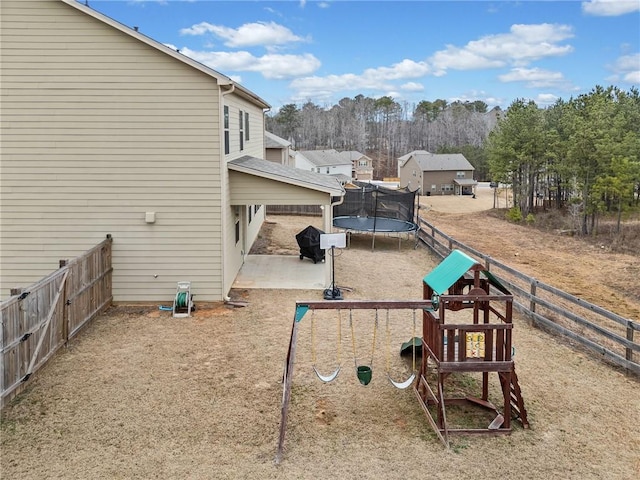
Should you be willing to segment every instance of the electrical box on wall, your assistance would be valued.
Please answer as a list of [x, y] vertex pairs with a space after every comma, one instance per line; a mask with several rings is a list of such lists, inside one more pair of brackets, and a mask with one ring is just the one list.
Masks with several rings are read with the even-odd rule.
[[151, 224], [155, 223], [156, 219], [156, 213], [154, 212], [146, 212], [145, 215], [145, 222], [149, 224]]

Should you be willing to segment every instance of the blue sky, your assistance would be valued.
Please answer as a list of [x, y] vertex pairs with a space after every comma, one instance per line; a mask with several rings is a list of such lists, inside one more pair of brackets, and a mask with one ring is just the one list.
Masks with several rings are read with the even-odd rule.
[[588, 92], [596, 86], [614, 85], [626, 90], [640, 86], [640, 0], [538, 1], [342, 1], [300, 1], [88, 0], [92, 8], [165, 44], [239, 82], [272, 105], [273, 112], [288, 103], [302, 104], [309, 101], [321, 106], [331, 106], [344, 97], [352, 98], [359, 94], [374, 98], [386, 95], [412, 106], [422, 100], [479, 101], [505, 109], [517, 98], [532, 99], [541, 106]]

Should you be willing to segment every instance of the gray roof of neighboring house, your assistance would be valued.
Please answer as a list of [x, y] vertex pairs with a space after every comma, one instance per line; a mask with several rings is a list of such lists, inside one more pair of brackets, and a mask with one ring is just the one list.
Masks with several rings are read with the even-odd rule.
[[291, 142], [288, 141], [269, 132], [265, 131], [265, 148], [283, 149], [291, 146]]
[[300, 151], [297, 153], [301, 155], [314, 165], [318, 167], [327, 166], [351, 165], [351, 160], [347, 159], [334, 149], [327, 150], [322, 150]]
[[239, 172], [248, 173], [286, 183], [297, 185], [304, 187], [329, 193], [333, 196], [340, 196], [344, 195], [344, 189], [337, 178], [333, 176], [307, 171], [300, 169], [283, 165], [249, 156], [244, 156], [228, 162], [228, 168]]
[[452, 180], [457, 184], [463, 186], [470, 186], [477, 185], [478, 183], [476, 180], [472, 179], [456, 179]]
[[347, 159], [351, 162], [355, 160], [358, 160], [363, 157], [367, 156], [358, 151], [342, 151], [338, 153], [344, 158]]
[[341, 184], [345, 184], [351, 182], [352, 178], [348, 176], [340, 173], [336, 174], [330, 174], [330, 176], [331, 176], [338, 179], [338, 180]]
[[452, 154], [414, 153], [413, 156], [416, 161], [420, 166], [422, 171], [441, 171], [464, 170], [476, 170], [463, 155], [458, 153]]
[[411, 152], [410, 152], [400, 157], [398, 157], [398, 160], [403, 163], [407, 160], [411, 158], [413, 156], [419, 154], [429, 154], [429, 152], [424, 150], [416, 150]]
[[429, 154], [429, 152], [424, 150], [417, 150], [410, 152], [400, 157], [398, 157], [398, 162], [400, 167], [402, 167], [406, 162], [408, 160], [413, 156], [419, 154]]

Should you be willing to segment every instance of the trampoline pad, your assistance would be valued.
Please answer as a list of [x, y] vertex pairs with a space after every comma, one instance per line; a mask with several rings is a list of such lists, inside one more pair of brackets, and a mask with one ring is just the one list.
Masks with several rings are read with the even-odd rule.
[[341, 216], [333, 219], [333, 226], [337, 228], [348, 230], [366, 232], [382, 232], [386, 233], [401, 232], [411, 232], [417, 230], [417, 225], [411, 222], [396, 219], [379, 217], [367, 217], [345, 216]]

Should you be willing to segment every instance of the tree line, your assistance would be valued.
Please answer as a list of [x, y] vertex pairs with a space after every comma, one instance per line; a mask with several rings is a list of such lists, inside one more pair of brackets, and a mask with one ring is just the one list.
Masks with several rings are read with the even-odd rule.
[[483, 179], [487, 174], [486, 158], [483, 151], [483, 145], [502, 113], [499, 107], [489, 111], [486, 103], [480, 101], [448, 103], [444, 100], [422, 101], [415, 105], [400, 103], [387, 96], [375, 99], [361, 95], [351, 98], [343, 98], [337, 105], [321, 107], [309, 101], [300, 106], [293, 104], [284, 105], [277, 113], [266, 116], [266, 127], [268, 131], [290, 141], [296, 150], [335, 149], [339, 151], [356, 150], [374, 159], [374, 178], [397, 177], [397, 158], [415, 150], [424, 150], [435, 153], [446, 153], [463, 152]]
[[337, 105], [321, 107], [309, 101], [300, 106], [288, 104], [266, 118], [267, 130], [290, 141], [296, 150], [336, 149], [340, 151], [357, 150], [374, 159], [374, 178], [396, 177], [397, 173], [397, 158], [415, 150], [424, 150], [435, 153], [463, 153], [476, 170], [476, 180], [507, 183], [513, 188], [514, 207], [525, 217], [541, 204], [547, 207], [571, 210], [579, 218], [581, 233], [590, 233], [595, 227], [600, 213], [617, 212], [619, 223], [623, 213], [640, 206], [640, 95], [636, 87], [626, 91], [613, 86], [596, 86], [592, 91], [567, 100], [559, 99], [551, 107], [541, 108], [532, 100], [517, 99], [503, 112], [498, 106], [490, 111], [483, 101], [449, 103], [444, 100], [422, 101], [417, 104], [400, 103], [387, 96], [375, 99], [361, 95], [340, 100]]
[[634, 87], [628, 92], [611, 86], [607, 88], [597, 86], [590, 92], [565, 101], [561, 99], [548, 109], [540, 109], [533, 101], [517, 100], [510, 105], [503, 118], [489, 135], [484, 146], [492, 179], [510, 184], [513, 190], [514, 205], [525, 216], [532, 212], [539, 198], [559, 209], [567, 209], [579, 218], [579, 228], [582, 234], [592, 233], [597, 225], [597, 218], [604, 213], [617, 213], [618, 231], [623, 213], [640, 206], [640, 94]]

